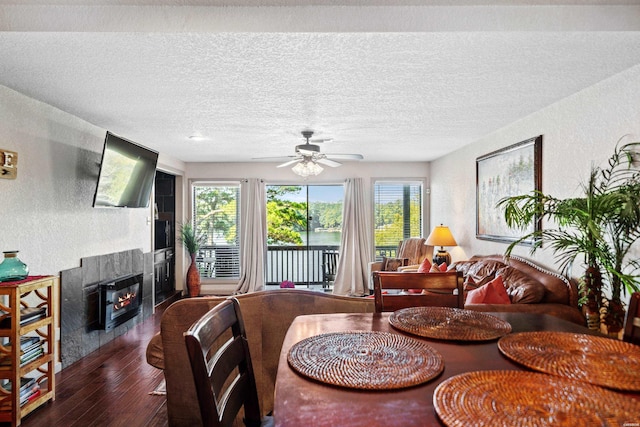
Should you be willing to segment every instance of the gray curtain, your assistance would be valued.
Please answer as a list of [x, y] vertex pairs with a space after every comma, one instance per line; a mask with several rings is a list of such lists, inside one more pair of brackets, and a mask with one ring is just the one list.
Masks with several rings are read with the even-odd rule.
[[372, 254], [370, 216], [363, 182], [361, 178], [346, 179], [345, 188], [345, 194], [343, 208], [343, 220], [340, 253], [333, 293], [338, 295], [361, 296], [368, 294], [368, 264], [373, 258]]
[[264, 274], [264, 268], [267, 248], [266, 243], [267, 230], [266, 223], [266, 192], [264, 183], [258, 179], [249, 179], [241, 182], [241, 210], [240, 237], [241, 241], [240, 266], [240, 277], [238, 285], [235, 291], [236, 294], [253, 292], [265, 289]]

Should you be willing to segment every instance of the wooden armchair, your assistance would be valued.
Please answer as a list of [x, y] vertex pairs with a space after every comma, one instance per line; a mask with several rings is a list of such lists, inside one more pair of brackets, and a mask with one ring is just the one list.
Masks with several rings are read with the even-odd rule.
[[[462, 272], [456, 271], [434, 273], [400, 272], [373, 272], [375, 308], [376, 312], [393, 311], [403, 308], [417, 306], [436, 306], [464, 308], [463, 281]], [[421, 289], [423, 293], [415, 293]], [[389, 290], [393, 292], [384, 293]]]

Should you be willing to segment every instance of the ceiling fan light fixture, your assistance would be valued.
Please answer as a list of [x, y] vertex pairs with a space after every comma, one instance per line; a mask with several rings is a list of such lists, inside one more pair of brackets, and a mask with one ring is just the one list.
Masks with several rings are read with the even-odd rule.
[[314, 176], [320, 174], [324, 169], [315, 162], [308, 160], [304, 160], [304, 161], [297, 163], [292, 169], [293, 172], [298, 175], [303, 177]]

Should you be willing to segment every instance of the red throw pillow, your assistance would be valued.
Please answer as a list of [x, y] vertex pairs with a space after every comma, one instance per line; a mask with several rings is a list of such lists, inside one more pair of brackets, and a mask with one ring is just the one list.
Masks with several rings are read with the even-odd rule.
[[428, 258], [425, 258], [419, 267], [417, 271], [419, 273], [427, 273], [430, 271], [431, 267], [431, 263]]
[[511, 304], [511, 302], [504, 286], [503, 281], [501, 276], [498, 276], [494, 279], [481, 287], [469, 291], [465, 303], [468, 304]]
[[446, 272], [448, 268], [447, 264], [445, 263], [443, 263], [438, 266], [440, 270], [440, 272]]

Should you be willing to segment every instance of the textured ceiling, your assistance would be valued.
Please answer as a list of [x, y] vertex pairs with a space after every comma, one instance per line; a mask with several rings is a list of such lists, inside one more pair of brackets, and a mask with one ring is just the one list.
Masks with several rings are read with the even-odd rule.
[[[362, 153], [367, 161], [429, 161], [470, 143], [525, 116], [640, 63], [640, 1], [462, 1], [453, 6], [439, 0], [376, 2], [333, 0], [296, 2], [290, 0], [254, 1], [163, 1], [141, 0], [86, 1], [0, 0], [0, 84], [52, 105], [103, 128], [184, 161], [247, 161], [254, 157], [291, 155], [303, 129], [316, 130], [316, 137], [334, 139], [321, 147], [327, 153]], [[188, 139], [195, 132], [208, 138], [202, 142]]]

